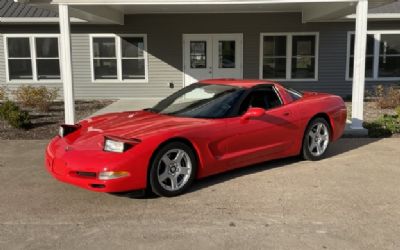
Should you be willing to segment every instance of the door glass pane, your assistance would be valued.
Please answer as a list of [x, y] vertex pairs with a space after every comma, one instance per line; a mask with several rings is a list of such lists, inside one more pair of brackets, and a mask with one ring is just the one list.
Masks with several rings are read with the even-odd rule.
[[110, 57], [115, 57], [116, 55], [115, 38], [113, 37], [109, 38], [103, 37], [105, 38], [93, 38], [93, 53], [94, 57], [99, 57], [103, 58]]
[[60, 79], [60, 73], [59, 60], [57, 59], [37, 59], [37, 75], [39, 80], [42, 79]]
[[95, 79], [117, 79], [117, 60], [115, 59], [94, 59], [93, 61], [94, 71], [94, 75]]
[[193, 68], [206, 68], [207, 66], [207, 42], [205, 41], [191, 41], [190, 44], [190, 67]]
[[264, 58], [263, 69], [263, 79], [281, 79], [286, 78], [286, 58]]
[[31, 60], [29, 59], [10, 59], [8, 60], [9, 66], [9, 76], [10, 80], [17, 79], [32, 79], [32, 67]]
[[144, 55], [144, 39], [141, 37], [121, 37], [122, 55], [122, 57], [143, 57]]
[[145, 63], [144, 59], [123, 59], [122, 62], [122, 75], [123, 79], [145, 79]]
[[236, 42], [234, 41], [219, 41], [218, 46], [219, 46], [218, 51], [219, 49], [219, 62], [218, 67], [221, 68], [235, 68], [235, 48]]
[[297, 57], [292, 58], [292, 78], [295, 79], [303, 79], [314, 78], [315, 76], [315, 57], [303, 56], [301, 57], [299, 56]]
[[58, 49], [58, 39], [56, 38], [36, 38], [36, 53], [37, 57], [43, 57], [48, 58], [52, 57], [56, 58], [59, 56]]
[[264, 56], [286, 56], [286, 36], [264, 36], [263, 48]]

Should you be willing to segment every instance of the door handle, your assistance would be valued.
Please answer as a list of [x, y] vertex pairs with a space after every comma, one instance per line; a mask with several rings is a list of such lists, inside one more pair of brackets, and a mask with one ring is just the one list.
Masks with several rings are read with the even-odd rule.
[[284, 112], [283, 115], [285, 116], [289, 116], [290, 114], [290, 112]]

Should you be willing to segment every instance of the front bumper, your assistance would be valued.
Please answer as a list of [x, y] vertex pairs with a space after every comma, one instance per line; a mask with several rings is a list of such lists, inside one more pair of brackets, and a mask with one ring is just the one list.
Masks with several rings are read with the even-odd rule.
[[[45, 163], [47, 171], [55, 178], [59, 181], [92, 191], [112, 193], [117, 192], [122, 192], [145, 189], [147, 184], [147, 165], [141, 160], [134, 161], [136, 165], [132, 166], [132, 160], [129, 156], [124, 158], [118, 155], [121, 159], [112, 158], [113, 153], [103, 152], [98, 152], [92, 156], [85, 155], [85, 153], [76, 152], [69, 154], [64, 150], [63, 139], [56, 138], [50, 142], [47, 148], [45, 158]], [[98, 179], [98, 174], [103, 171], [125, 171], [129, 172], [129, 176], [122, 177], [117, 179], [105, 180]], [[109, 154], [110, 158], [106, 161], [103, 155], [98, 154]]]

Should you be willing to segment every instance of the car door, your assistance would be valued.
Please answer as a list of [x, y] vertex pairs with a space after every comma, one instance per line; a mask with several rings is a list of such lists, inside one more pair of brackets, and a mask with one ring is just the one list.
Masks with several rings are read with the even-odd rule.
[[228, 165], [232, 168], [247, 165], [272, 159], [286, 156], [285, 153], [293, 143], [296, 132], [298, 128], [295, 124], [294, 114], [291, 109], [291, 107], [284, 104], [277, 91], [274, 86], [269, 86], [253, 90], [244, 100], [240, 109], [240, 114], [244, 114], [249, 107], [258, 107], [266, 110], [265, 114], [260, 117], [245, 120], [240, 116], [230, 119], [227, 126], [231, 132], [227, 144], [227, 149]]

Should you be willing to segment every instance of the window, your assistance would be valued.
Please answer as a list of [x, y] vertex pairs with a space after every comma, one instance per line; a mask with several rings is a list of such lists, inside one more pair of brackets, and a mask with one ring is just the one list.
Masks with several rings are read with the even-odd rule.
[[48, 35], [39, 34], [35, 35], [5, 35], [7, 71], [7, 81], [31, 81], [60, 80], [60, 67], [59, 52], [58, 37], [55, 35]]
[[400, 34], [382, 34], [380, 38], [379, 66], [378, 73], [378, 77], [400, 77]]
[[287, 33], [281, 34], [261, 34], [261, 47], [260, 78], [265, 79], [290, 80], [317, 80], [318, 39], [318, 33], [295, 33], [291, 34]]
[[[375, 40], [373, 35], [369, 34], [367, 36], [367, 46], [365, 70], [365, 77], [368, 78], [372, 78], [373, 76], [374, 53], [374, 46]], [[349, 72], [348, 78], [352, 78], [353, 77], [354, 59], [354, 49], [355, 35], [351, 33], [350, 44], [350, 55], [349, 68], [348, 72]]]
[[111, 34], [109, 35], [91, 35], [92, 59], [92, 77], [93, 81], [103, 81], [107, 82], [112, 81], [141, 81], [139, 82], [147, 81], [147, 60], [146, 35], [122, 35], [120, 36]]
[[242, 114], [246, 112], [250, 107], [253, 107], [262, 108], [266, 110], [278, 107], [282, 105], [282, 102], [277, 93], [274, 87], [270, 86], [272, 87], [265, 87], [258, 89], [252, 91], [245, 99], [241, 105], [240, 110], [240, 114]]
[[[396, 80], [400, 79], [400, 31], [369, 31], [367, 37], [366, 66], [366, 73], [365, 75], [367, 80]], [[346, 79], [351, 80], [353, 76], [354, 46], [354, 38], [355, 40], [354, 32], [349, 32], [347, 64], [347, 70]]]

